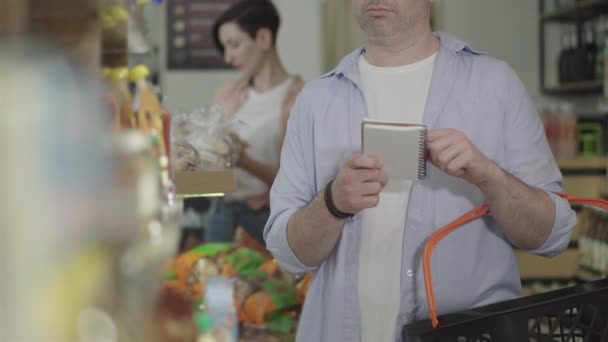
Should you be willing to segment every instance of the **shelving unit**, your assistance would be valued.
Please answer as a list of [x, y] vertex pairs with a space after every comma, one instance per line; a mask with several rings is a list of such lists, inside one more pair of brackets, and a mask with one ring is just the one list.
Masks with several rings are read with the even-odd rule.
[[592, 94], [598, 94], [602, 93], [603, 89], [603, 81], [580, 81], [578, 82], [572, 82], [555, 86], [544, 86], [542, 89], [543, 93], [550, 95], [569, 95]]
[[582, 50], [583, 46], [582, 42], [584, 37], [583, 26], [587, 21], [608, 13], [608, 0], [584, 0], [576, 1], [572, 7], [563, 9], [559, 9], [552, 12], [546, 12], [548, 0], [539, 0], [539, 11], [540, 15], [539, 26], [539, 40], [540, 44], [539, 59], [539, 71], [540, 87], [543, 94], [555, 96], [564, 95], [600, 95], [603, 91], [603, 80], [597, 80], [577, 82], [563, 83], [556, 85], [547, 85], [546, 80], [546, 60], [547, 56], [546, 49], [546, 26], [550, 24], [564, 24], [575, 25], [579, 44], [578, 48]]
[[[605, 278], [607, 275], [599, 274], [580, 265], [579, 239], [584, 230], [585, 223], [583, 219], [585, 214], [581, 206], [573, 206], [579, 218], [579, 223], [575, 226], [568, 249], [558, 256], [553, 258], [547, 258], [520, 251], [515, 251], [524, 290], [528, 294], [534, 293], [534, 288], [539, 284], [544, 284], [550, 287], [557, 285], [567, 286], [573, 282], [588, 282]], [[572, 158], [557, 158], [556, 162], [562, 173], [565, 192], [571, 194], [583, 196], [601, 198], [606, 185], [607, 168], [608, 158], [604, 157], [576, 157]]]
[[604, 0], [582, 0], [575, 3], [574, 7], [563, 9], [561, 9], [541, 15], [541, 19], [546, 22], [571, 22], [580, 19], [586, 20], [595, 18], [608, 9], [608, 2]]

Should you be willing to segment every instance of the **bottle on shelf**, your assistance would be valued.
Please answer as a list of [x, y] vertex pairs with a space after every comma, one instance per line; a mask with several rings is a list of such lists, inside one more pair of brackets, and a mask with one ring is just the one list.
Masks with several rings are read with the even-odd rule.
[[128, 81], [129, 71], [127, 67], [121, 67], [113, 70], [111, 74], [111, 78], [117, 92], [119, 101], [120, 122], [121, 128], [129, 128], [134, 127], [135, 121], [132, 110], [132, 96], [129, 87], [129, 79]]
[[582, 66], [584, 59], [584, 55], [582, 49], [579, 48], [579, 39], [578, 35], [576, 31], [572, 31], [569, 35], [570, 45], [568, 56], [568, 76], [569, 82], [573, 82], [580, 81], [584, 79], [584, 74]]
[[604, 31], [603, 46], [604, 46], [603, 51], [602, 62], [603, 60], [603, 70], [602, 68], [603, 74], [603, 91], [604, 99], [608, 99], [608, 72], [606, 72], [606, 68], [608, 67], [608, 22], [604, 21], [603, 22]]
[[596, 29], [596, 41], [597, 47], [595, 61], [595, 75], [594, 79], [599, 80], [603, 80], [604, 76], [604, 56], [606, 44], [606, 19], [603, 15], [597, 21], [595, 25]]
[[557, 155], [557, 138], [559, 131], [559, 119], [558, 115], [559, 109], [558, 104], [554, 103], [551, 103], [544, 106], [541, 111], [541, 117], [546, 136], [547, 141], [553, 154], [553, 155]]
[[596, 40], [596, 35], [594, 32], [592, 24], [590, 23], [585, 25], [584, 34], [584, 46], [582, 69], [582, 76], [585, 81], [591, 81], [595, 79], [595, 70], [598, 47]]
[[559, 110], [559, 130], [557, 142], [557, 156], [564, 158], [571, 158], [576, 156], [578, 152], [578, 136], [577, 127], [578, 121], [577, 116], [571, 103], [561, 103]]
[[562, 36], [562, 44], [560, 53], [558, 59], [558, 74], [559, 82], [562, 83], [571, 82], [570, 75], [570, 56], [572, 51], [571, 48], [571, 42], [569, 33]]
[[168, 111], [163, 108], [157, 96], [153, 86], [148, 79], [150, 73], [148, 68], [143, 65], [139, 65], [132, 69], [129, 76], [132, 82], [136, 83], [136, 94], [134, 104], [137, 119], [138, 127], [145, 133], [153, 136], [159, 158], [162, 177], [163, 186], [171, 187], [169, 158], [170, 142], [170, 115]]

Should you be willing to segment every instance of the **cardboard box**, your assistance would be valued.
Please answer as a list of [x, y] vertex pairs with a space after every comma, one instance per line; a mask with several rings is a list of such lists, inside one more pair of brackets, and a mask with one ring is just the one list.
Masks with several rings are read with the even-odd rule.
[[182, 172], [176, 172], [175, 177], [175, 183], [177, 195], [181, 197], [197, 197], [220, 196], [235, 191], [237, 186], [236, 181], [236, 175], [234, 170], [216, 170], [212, 171]]
[[536, 255], [522, 251], [516, 251], [516, 256], [520, 271], [521, 279], [555, 279], [572, 278], [576, 276], [578, 271], [579, 253], [578, 249], [569, 249], [557, 257], [549, 258]]

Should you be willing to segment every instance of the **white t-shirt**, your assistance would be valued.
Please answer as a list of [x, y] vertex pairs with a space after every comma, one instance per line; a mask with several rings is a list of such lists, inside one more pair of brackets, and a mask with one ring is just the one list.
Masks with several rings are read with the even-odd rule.
[[[389, 183], [380, 195], [379, 206], [364, 211], [359, 264], [359, 297], [362, 326], [362, 342], [374, 342], [395, 341], [395, 325], [399, 314], [402, 267], [403, 238], [408, 202], [412, 181], [393, 181], [389, 179]], [[368, 63], [362, 54], [358, 62], [369, 119], [421, 124], [434, 67], [435, 54], [419, 62], [399, 67], [377, 67]]]
[[[236, 133], [249, 144], [247, 151], [250, 158], [266, 164], [278, 164], [280, 157], [279, 145], [281, 120], [281, 109], [293, 78], [289, 78], [273, 89], [260, 94], [252, 88], [249, 89], [248, 97], [245, 103], [235, 115], [235, 118], [242, 122], [237, 125]], [[269, 191], [269, 186], [261, 180], [240, 168], [236, 168], [237, 190], [225, 196], [226, 202], [242, 201], [257, 195], [263, 195]]]

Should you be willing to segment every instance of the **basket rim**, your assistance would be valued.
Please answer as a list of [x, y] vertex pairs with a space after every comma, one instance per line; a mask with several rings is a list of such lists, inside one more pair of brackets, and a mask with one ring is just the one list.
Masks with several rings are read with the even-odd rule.
[[608, 301], [608, 278], [586, 283], [558, 290], [491, 304], [443, 315], [439, 317], [441, 323], [434, 329], [430, 319], [426, 319], [409, 323], [404, 326], [402, 330], [403, 334], [410, 336], [421, 336], [467, 325], [474, 324], [479, 325], [487, 321], [505, 316], [520, 314], [530, 314], [536, 312], [540, 314], [547, 313], [547, 309], [552, 306], [556, 306], [561, 307], [565, 310], [578, 304], [587, 304], [604, 300]]

